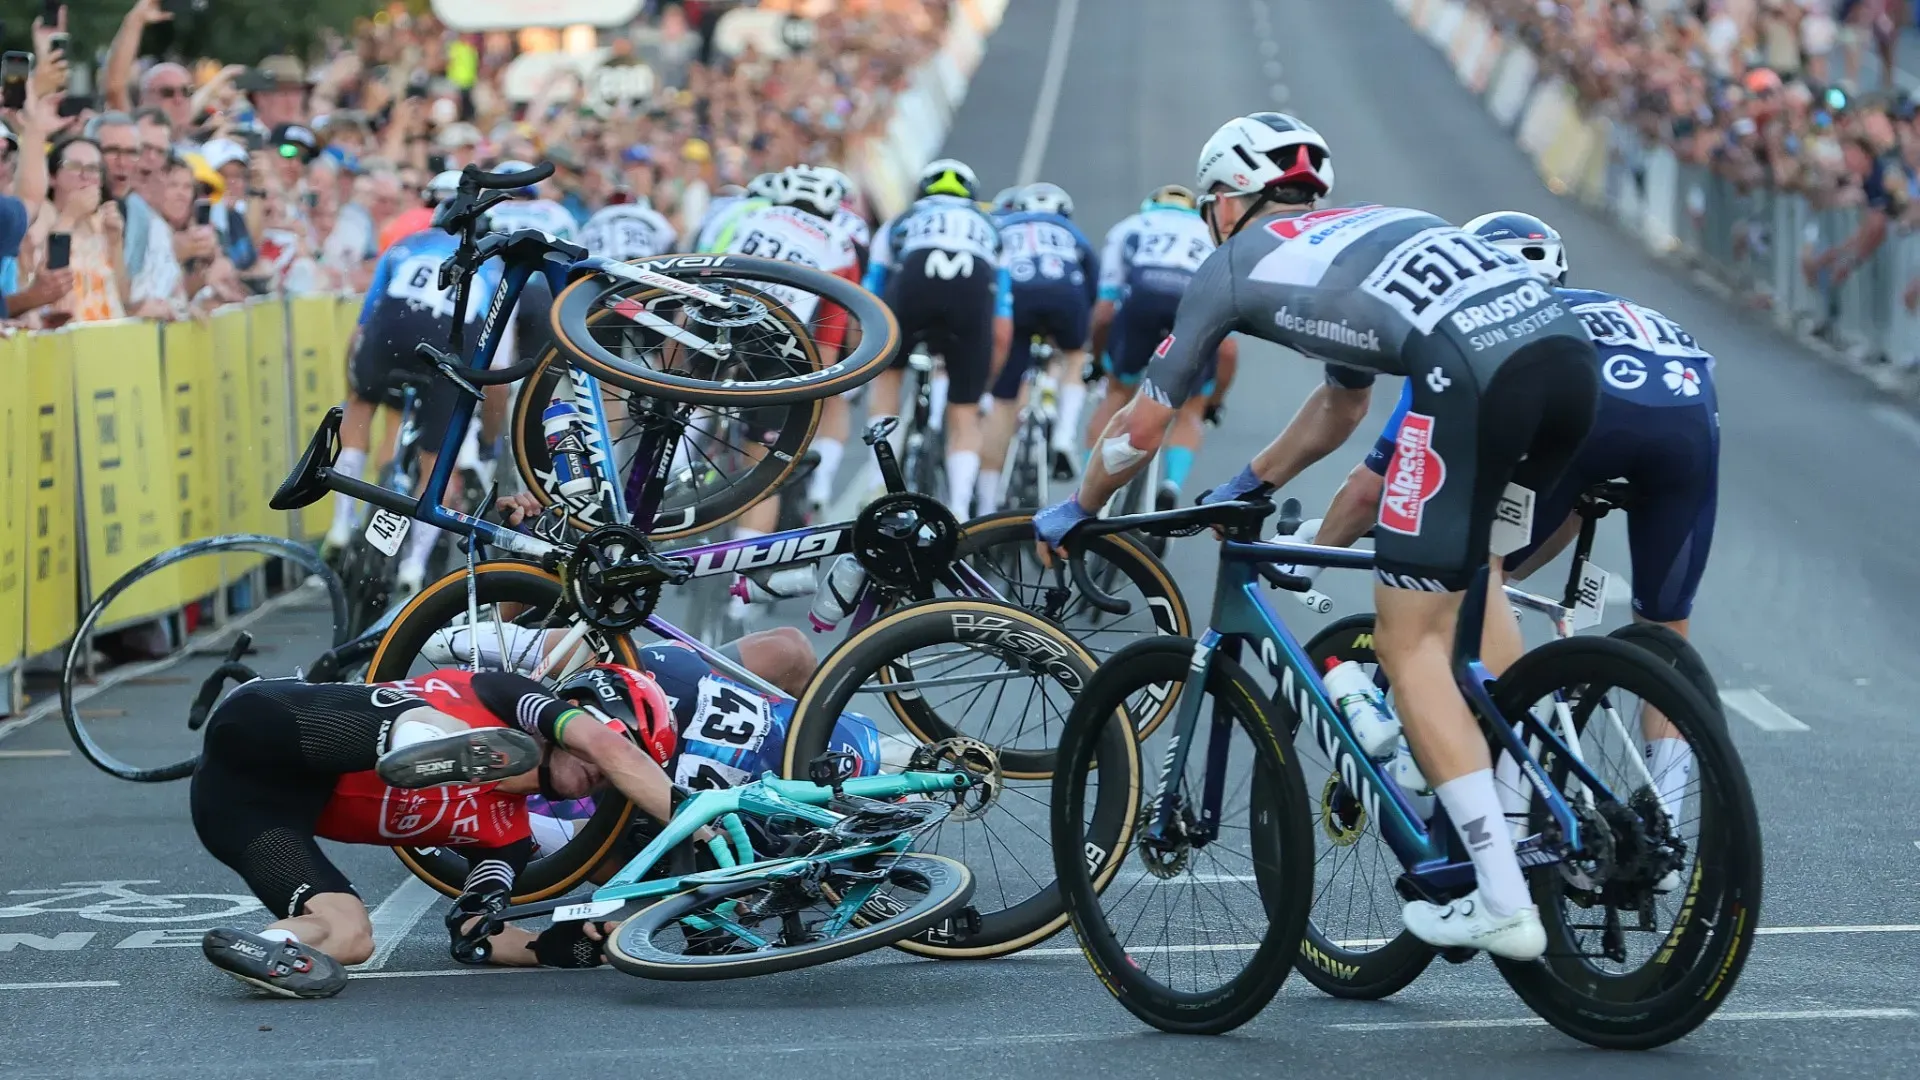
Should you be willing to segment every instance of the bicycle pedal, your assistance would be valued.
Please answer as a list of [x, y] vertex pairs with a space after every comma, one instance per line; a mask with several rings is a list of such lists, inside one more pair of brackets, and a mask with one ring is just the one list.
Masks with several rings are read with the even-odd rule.
[[1462, 947], [1440, 949], [1439, 956], [1450, 964], [1463, 964], [1468, 962], [1478, 955], [1479, 950]]

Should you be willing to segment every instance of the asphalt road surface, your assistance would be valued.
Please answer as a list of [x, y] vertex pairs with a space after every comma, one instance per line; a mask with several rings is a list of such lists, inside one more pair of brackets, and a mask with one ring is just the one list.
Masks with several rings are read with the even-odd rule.
[[[1920, 640], [1920, 571], [1910, 554], [1920, 517], [1901, 463], [1920, 455], [1920, 422], [1647, 255], [1600, 220], [1552, 196], [1436, 55], [1379, 0], [1014, 0], [946, 149], [976, 166], [989, 191], [1015, 181], [1026, 144], [1037, 139], [1040, 176], [1066, 186], [1095, 239], [1159, 183], [1189, 181], [1200, 142], [1229, 115], [1280, 105], [1317, 124], [1335, 150], [1342, 198], [1423, 206], [1456, 221], [1499, 207], [1544, 213], [1566, 234], [1576, 282], [1620, 292], [1665, 310], [1718, 356], [1725, 451], [1717, 545], [1695, 618], [1697, 642], [1732, 699], [1731, 724], [1759, 800], [1768, 851], [1763, 937], [1720, 1018], [1665, 1051], [1623, 1057], [1586, 1049], [1534, 1021], [1485, 962], [1436, 967], [1388, 1003], [1334, 1003], [1295, 978], [1262, 1017], [1228, 1038], [1172, 1038], [1144, 1030], [1104, 993], [1065, 939], [1014, 960], [942, 965], [891, 953], [749, 982], [675, 985], [595, 973], [473, 971], [448, 962], [437, 902], [381, 850], [341, 851], [340, 860], [375, 908], [383, 952], [339, 999], [314, 1004], [253, 998], [197, 956], [200, 928], [255, 919], [236, 879], [198, 849], [185, 815], [185, 786], [142, 787], [111, 780], [72, 755], [57, 721], [10, 732], [0, 749], [0, 1076], [137, 1076], [699, 1075], [772, 1069], [887, 1077], [1348, 1075], [1862, 1077], [1906, 1075], [1920, 1046], [1920, 827], [1899, 817], [1914, 808], [1911, 706], [1920, 685], [1905, 642]], [[1198, 459], [1196, 485], [1233, 474], [1316, 382], [1317, 368], [1268, 345], [1246, 348], [1227, 422]], [[163, 675], [109, 689], [88, 707], [172, 726], [192, 687]], [[261, 636], [288, 669], [319, 649], [316, 614], [274, 618]], [[1172, 558], [1194, 609], [1205, 611], [1213, 561], [1208, 541], [1180, 542]], [[1321, 505], [1375, 432], [1368, 428], [1291, 492]], [[1056, 103], [1041, 94], [1061, 2], [1074, 14]], [[1626, 572], [1620, 523], [1609, 522], [1599, 548], [1600, 564]], [[1358, 577], [1329, 587], [1347, 612], [1366, 602]], [[1320, 619], [1288, 607], [1303, 638]], [[1392, 405], [1390, 385], [1377, 393], [1376, 420]]]

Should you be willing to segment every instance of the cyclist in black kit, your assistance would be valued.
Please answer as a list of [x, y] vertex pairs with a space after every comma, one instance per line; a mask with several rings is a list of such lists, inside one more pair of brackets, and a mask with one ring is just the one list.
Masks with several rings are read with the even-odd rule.
[[[1435, 946], [1475, 948], [1522, 960], [1540, 957], [1546, 939], [1506, 830], [1485, 741], [1452, 677], [1451, 652], [1461, 593], [1489, 557], [1493, 514], [1509, 481], [1544, 492], [1570, 461], [1592, 425], [1598, 393], [1596, 354], [1580, 322], [1524, 260], [1421, 210], [1368, 205], [1315, 209], [1334, 183], [1330, 152], [1318, 132], [1288, 115], [1260, 112], [1226, 123], [1204, 146], [1197, 171], [1202, 212], [1220, 245], [1197, 272], [1136, 396], [1101, 432], [1079, 494], [1035, 516], [1044, 555], [1076, 522], [1095, 515], [1159, 448], [1175, 412], [1196, 390], [1205, 357], [1232, 331], [1259, 336], [1326, 363], [1326, 377], [1283, 432], [1238, 475], [1201, 498], [1213, 502], [1278, 487], [1342, 445], [1364, 417], [1376, 375], [1408, 376], [1414, 386], [1412, 405], [1401, 427], [1377, 519], [1376, 649], [1393, 682], [1407, 737], [1473, 861], [1479, 888], [1449, 906], [1410, 902], [1402, 915], [1410, 932]], [[1511, 662], [1521, 648], [1517, 623], [1499, 588], [1500, 560], [1495, 556], [1487, 617], [1489, 663]]]

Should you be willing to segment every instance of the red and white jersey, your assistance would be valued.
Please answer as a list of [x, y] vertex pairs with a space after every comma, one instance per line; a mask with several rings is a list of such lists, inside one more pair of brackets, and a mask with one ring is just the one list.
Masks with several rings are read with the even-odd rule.
[[[726, 253], [790, 261], [853, 280], [858, 280], [858, 254], [851, 240], [837, 231], [832, 223], [794, 207], [771, 205], [750, 211], [738, 223]], [[783, 303], [802, 322], [812, 321], [820, 304], [818, 295], [798, 289], [764, 283], [753, 283]], [[822, 323], [833, 313], [821, 310]]]
[[870, 225], [851, 202], [842, 204], [829, 226], [829, 230], [849, 243], [854, 249], [857, 261], [864, 264], [872, 239]]
[[[379, 845], [504, 847], [530, 834], [526, 795], [498, 793], [494, 784], [444, 785], [414, 790], [389, 788], [372, 769], [340, 776], [315, 828], [316, 836], [341, 842]], [[368, 689], [377, 704], [402, 705], [412, 700], [478, 728], [510, 726], [481, 704], [470, 686], [472, 672], [443, 668], [409, 680], [379, 683]]]

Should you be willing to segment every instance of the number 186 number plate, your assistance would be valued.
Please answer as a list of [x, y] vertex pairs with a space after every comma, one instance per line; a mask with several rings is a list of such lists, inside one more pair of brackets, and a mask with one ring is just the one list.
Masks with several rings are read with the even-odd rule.
[[369, 543], [384, 554], [390, 557], [397, 554], [411, 525], [411, 519], [382, 508], [375, 510], [364, 534]]

